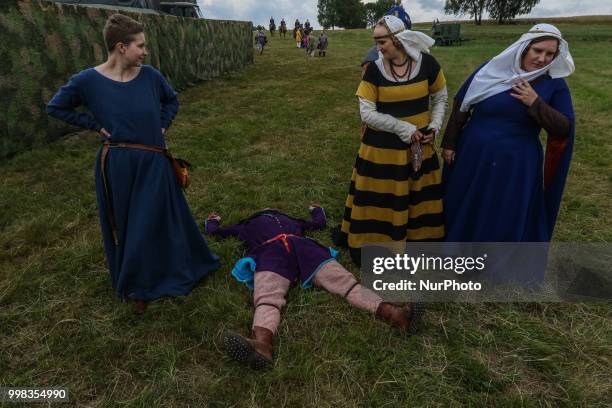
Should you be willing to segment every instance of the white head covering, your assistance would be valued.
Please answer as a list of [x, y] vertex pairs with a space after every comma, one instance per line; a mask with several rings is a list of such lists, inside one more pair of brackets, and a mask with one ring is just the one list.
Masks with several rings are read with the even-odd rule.
[[[537, 24], [524, 34], [517, 41], [487, 63], [474, 77], [463, 100], [460, 110], [464, 112], [468, 111], [471, 106], [489, 97], [505, 91], [511, 88], [513, 83], [520, 79], [530, 81], [547, 72], [553, 78], [567, 77], [573, 73], [575, 68], [567, 43], [562, 37], [561, 33], [555, 26], [548, 24]], [[538, 70], [527, 72], [521, 68], [522, 53], [532, 40], [543, 36], [550, 36], [559, 39], [559, 53], [550, 64]]]
[[394, 15], [385, 15], [383, 18], [392, 36], [396, 38], [400, 42], [411, 59], [415, 61], [419, 59], [421, 52], [429, 53], [429, 48], [434, 45], [435, 40], [423, 33], [406, 29], [403, 21]]

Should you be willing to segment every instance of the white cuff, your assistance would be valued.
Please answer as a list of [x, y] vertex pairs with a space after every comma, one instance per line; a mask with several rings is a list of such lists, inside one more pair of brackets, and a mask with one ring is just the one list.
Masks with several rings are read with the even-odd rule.
[[387, 132], [393, 133], [399, 136], [401, 140], [407, 143], [412, 143], [412, 136], [417, 129], [415, 126], [410, 123], [400, 120], [388, 114], [384, 114], [377, 111], [375, 103], [359, 96], [360, 113], [362, 121], [376, 129]]
[[430, 129], [433, 128], [439, 131], [441, 129], [448, 104], [448, 99], [447, 88], [445, 87], [439, 91], [435, 93], [430, 95], [431, 105], [431, 118], [429, 126]]

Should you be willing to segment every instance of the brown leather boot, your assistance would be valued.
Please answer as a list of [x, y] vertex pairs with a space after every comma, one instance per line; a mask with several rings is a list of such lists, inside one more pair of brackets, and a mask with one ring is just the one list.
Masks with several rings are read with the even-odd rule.
[[272, 362], [272, 347], [273, 333], [268, 329], [256, 326], [253, 328], [251, 338], [247, 338], [236, 334], [227, 334], [224, 338], [224, 347], [227, 353], [236, 361], [247, 364], [254, 369], [262, 369], [268, 367]]
[[420, 331], [422, 324], [422, 317], [425, 311], [425, 307], [423, 303], [411, 303], [400, 308], [388, 302], [381, 302], [376, 312], [376, 316], [386, 321], [392, 325], [400, 328], [406, 331], [409, 335], [413, 335]]

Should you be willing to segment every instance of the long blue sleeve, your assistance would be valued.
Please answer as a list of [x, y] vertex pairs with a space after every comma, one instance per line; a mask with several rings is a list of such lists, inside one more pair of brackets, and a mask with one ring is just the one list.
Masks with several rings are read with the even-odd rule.
[[80, 76], [75, 74], [66, 85], [62, 86], [47, 105], [46, 110], [49, 115], [55, 118], [73, 125], [99, 132], [103, 128], [91, 114], [76, 111], [75, 109], [83, 104], [83, 100], [80, 94], [80, 88], [79, 84]]
[[161, 122], [162, 128], [168, 129], [171, 125], [179, 109], [179, 104], [177, 94], [163, 76], [159, 73], [160, 87], [161, 117]]

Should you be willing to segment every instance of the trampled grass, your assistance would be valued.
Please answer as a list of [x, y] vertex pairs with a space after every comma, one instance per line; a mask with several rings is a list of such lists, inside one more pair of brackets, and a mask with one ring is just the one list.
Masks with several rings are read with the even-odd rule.
[[[93, 188], [93, 166], [97, 144], [97, 136], [84, 132], [17, 156], [0, 167], [0, 386], [67, 387], [74, 405], [103, 407], [126, 406], [263, 406], [608, 406], [610, 398], [612, 316], [609, 304], [432, 304], [423, 336], [410, 338], [322, 291], [291, 289], [275, 347], [276, 359], [273, 369], [260, 374], [238, 366], [223, 355], [219, 339], [226, 329], [247, 333], [253, 312], [248, 291], [228, 275], [233, 263], [243, 252], [237, 241], [208, 241], [223, 260], [223, 267], [184, 298], [154, 302], [143, 317], [134, 316], [128, 307], [114, 298], [105, 267]], [[307, 205], [314, 200], [325, 206], [332, 226], [340, 220], [358, 142], [359, 117], [354, 95], [360, 75], [359, 61], [371, 43], [367, 30], [330, 33], [330, 49], [327, 58], [309, 58], [289, 39], [272, 38], [264, 54], [245, 70], [194, 87], [180, 94], [182, 109], [167, 139], [176, 154], [194, 163], [194, 182], [186, 195], [199, 222], [210, 210], [222, 213], [225, 222], [234, 222], [262, 207], [275, 206], [296, 216], [307, 216]], [[576, 62], [577, 72], [569, 78], [577, 119], [577, 137], [575, 153], [555, 237], [559, 241], [610, 241], [612, 237], [612, 181], [611, 54], [612, 25], [592, 22], [588, 24], [560, 23]], [[446, 74], [451, 95], [476, 66], [504, 48], [530, 26], [524, 25], [474, 27], [466, 24], [462, 35], [471, 39], [460, 47], [432, 49]], [[314, 236], [330, 244], [327, 230]], [[340, 260], [350, 266], [346, 254]]]

